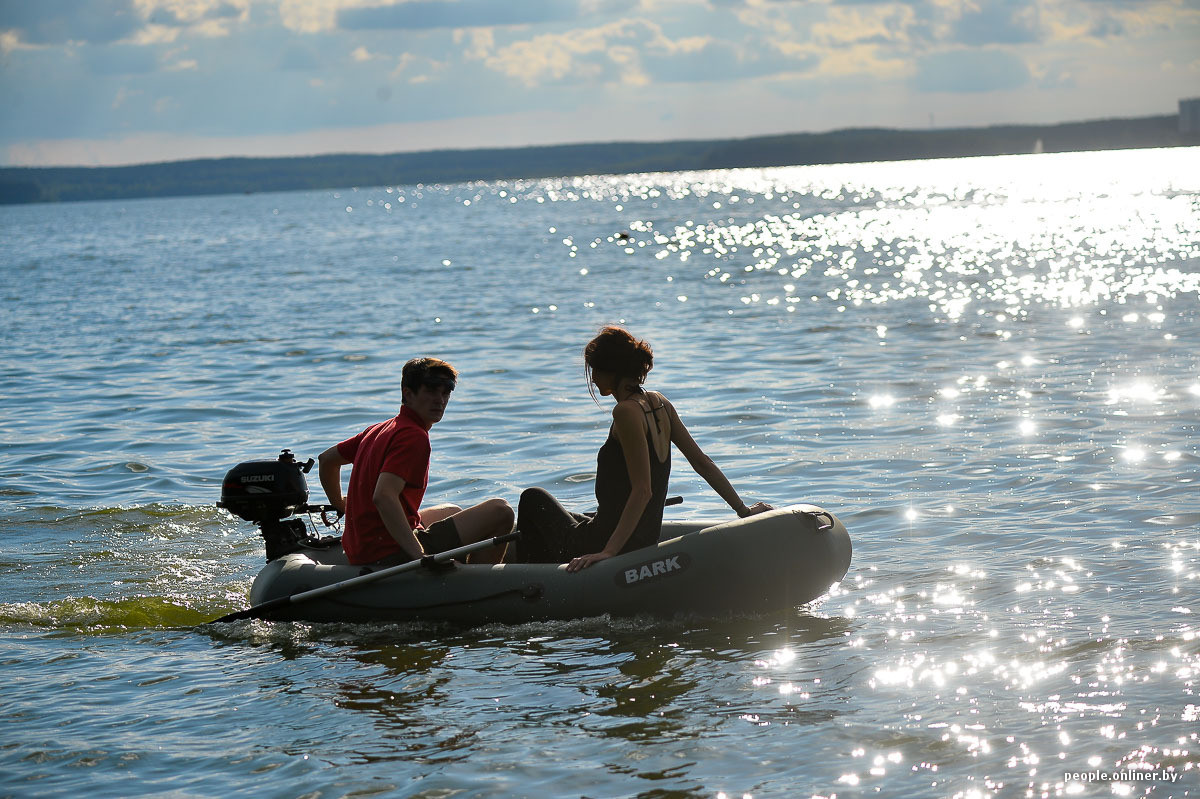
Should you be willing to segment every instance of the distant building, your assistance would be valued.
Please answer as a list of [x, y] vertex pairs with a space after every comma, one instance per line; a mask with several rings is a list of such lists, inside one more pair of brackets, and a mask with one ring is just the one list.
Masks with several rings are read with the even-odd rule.
[[1179, 132], [1185, 134], [1200, 134], [1200, 98], [1193, 98], [1191, 99], [1184, 99], [1179, 101]]

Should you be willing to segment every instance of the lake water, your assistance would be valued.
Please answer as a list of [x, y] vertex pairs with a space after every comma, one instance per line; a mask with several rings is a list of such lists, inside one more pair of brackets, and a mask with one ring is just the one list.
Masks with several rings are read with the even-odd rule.
[[[0, 208], [3, 363], [0, 367], [0, 795], [755, 797], [1195, 796], [1200, 793], [1200, 449], [1200, 148], [504, 182]], [[291, 447], [303, 459], [397, 410], [402, 362], [429, 353], [456, 363], [463, 378], [435, 439], [430, 500], [466, 504], [540, 484], [585, 510], [609, 411], [589, 399], [579, 352], [599, 325], [621, 321], [656, 347], [649, 385], [670, 395], [693, 433], [749, 501], [815, 502], [840, 515], [855, 542], [855, 561], [842, 585], [814, 604], [755, 619], [608, 620], [476, 628], [201, 622], [242, 607], [264, 551], [254, 529], [214, 507], [226, 469]], [[687, 498], [672, 516], [720, 519], [723, 503], [678, 459], [671, 489]]]

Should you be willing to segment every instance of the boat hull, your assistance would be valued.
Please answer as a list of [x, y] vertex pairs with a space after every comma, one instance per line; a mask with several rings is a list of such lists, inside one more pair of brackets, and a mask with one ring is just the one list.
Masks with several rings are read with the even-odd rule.
[[[729, 522], [665, 522], [659, 544], [597, 563], [581, 572], [568, 573], [562, 564], [457, 564], [442, 571], [418, 569], [308, 601], [294, 602], [271, 613], [269, 619], [320, 622], [390, 622], [441, 621], [466, 624], [507, 623], [582, 618], [601, 615], [632, 616], [714, 615], [756, 613], [801, 605], [824, 595], [848, 570], [853, 549], [846, 529], [836, 517], [814, 505], [796, 505]], [[347, 565], [340, 548], [325, 551], [292, 553], [269, 563], [256, 578], [249, 597], [252, 605], [353, 578], [363, 573], [362, 567]]]

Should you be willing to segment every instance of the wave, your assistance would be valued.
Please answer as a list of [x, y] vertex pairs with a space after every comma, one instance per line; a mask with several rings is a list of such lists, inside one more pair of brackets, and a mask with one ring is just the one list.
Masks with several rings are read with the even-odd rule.
[[208, 604], [199, 604], [185, 600], [154, 596], [140, 596], [114, 600], [104, 600], [91, 597], [71, 597], [45, 602], [0, 603], [0, 625], [26, 625], [37, 628], [68, 631], [73, 634], [86, 633], [101, 633], [134, 629], [189, 627], [212, 619], [220, 609]]

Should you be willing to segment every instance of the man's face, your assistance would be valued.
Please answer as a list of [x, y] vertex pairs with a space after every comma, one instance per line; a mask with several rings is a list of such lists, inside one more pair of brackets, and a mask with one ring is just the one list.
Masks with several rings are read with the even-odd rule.
[[408, 392], [407, 403], [411, 410], [429, 425], [435, 424], [441, 420], [453, 390], [453, 382], [446, 380], [433, 380], [422, 384], [415, 393]]

